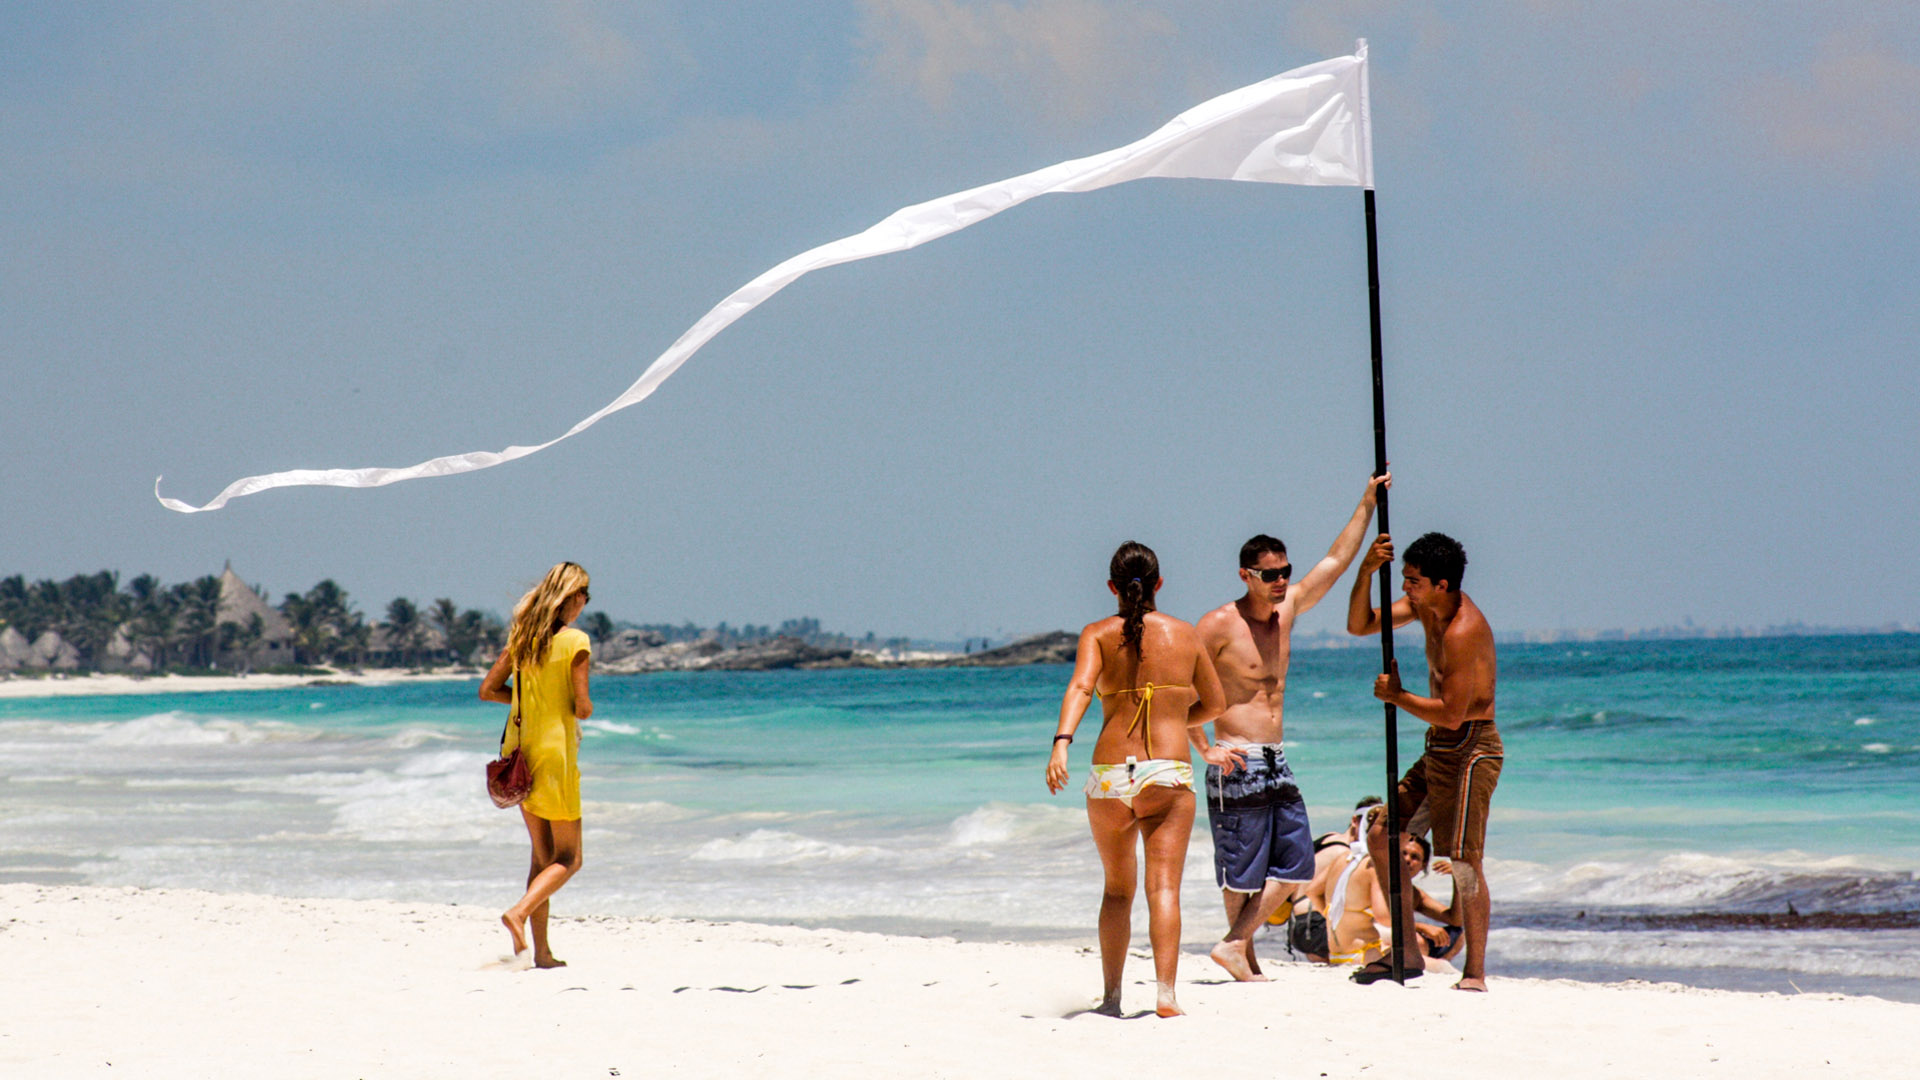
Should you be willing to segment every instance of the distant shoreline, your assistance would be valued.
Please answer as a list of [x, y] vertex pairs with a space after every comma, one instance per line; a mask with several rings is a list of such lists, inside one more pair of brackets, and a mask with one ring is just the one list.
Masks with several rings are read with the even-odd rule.
[[[483, 673], [480, 668], [447, 666], [424, 670], [378, 669], [355, 671], [322, 670], [304, 674], [259, 673], [218, 676], [196, 675], [144, 675], [66, 672], [0, 675], [0, 700], [87, 696], [149, 695], [334, 686], [381, 686], [478, 679]], [[637, 667], [617, 659], [606, 665], [595, 663], [595, 677], [632, 676], [670, 671], [891, 670], [948, 667], [1007, 667], [1072, 662], [1072, 637], [1062, 632], [1031, 637], [984, 653], [916, 654], [900, 657], [783, 647], [772, 641], [763, 646], [745, 646], [706, 656], [677, 657], [669, 666]], [[1748, 641], [1834, 637], [1920, 636], [1920, 631], [1900, 629], [1665, 637], [1505, 637], [1501, 644], [1524, 645], [1581, 644], [1642, 644], [1657, 641]], [[1374, 644], [1378, 639], [1317, 636], [1296, 639], [1296, 651], [1348, 648]], [[1417, 647], [1418, 639], [1400, 631], [1404, 646]]]
[[0, 679], [0, 699], [193, 693], [245, 690], [274, 690], [320, 685], [380, 686], [419, 682], [436, 682], [478, 679], [481, 673], [474, 669], [443, 668], [426, 671], [333, 672], [297, 675], [260, 673], [211, 676], [58, 673], [33, 676], [7, 676]]

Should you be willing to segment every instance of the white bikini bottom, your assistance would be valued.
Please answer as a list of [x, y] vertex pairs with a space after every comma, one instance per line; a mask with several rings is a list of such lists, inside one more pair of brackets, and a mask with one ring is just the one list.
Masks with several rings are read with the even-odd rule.
[[1112, 798], [1121, 800], [1130, 808], [1133, 799], [1149, 786], [1183, 787], [1191, 791], [1194, 787], [1192, 766], [1189, 762], [1170, 759], [1149, 759], [1141, 761], [1130, 755], [1124, 764], [1094, 764], [1084, 792], [1088, 798]]

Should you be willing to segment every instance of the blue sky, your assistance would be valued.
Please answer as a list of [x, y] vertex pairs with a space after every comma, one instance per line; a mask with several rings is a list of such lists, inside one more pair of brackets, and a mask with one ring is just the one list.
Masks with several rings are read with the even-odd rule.
[[[180, 579], [233, 564], [276, 595], [332, 575], [373, 612], [398, 593], [502, 609], [553, 560], [587, 564], [600, 607], [633, 620], [764, 622], [808, 613], [839, 629], [946, 638], [1076, 626], [1103, 613], [1105, 557], [1130, 537], [1161, 552], [1167, 610], [1190, 617], [1231, 596], [1239, 541], [1269, 530], [1312, 559], [1346, 518], [1371, 462], [1363, 237], [1358, 191], [1156, 180], [1034, 202], [923, 249], [812, 274], [720, 336], [650, 400], [535, 458], [469, 476], [362, 491], [293, 488], [187, 518], [160, 509], [149, 485], [199, 503], [239, 476], [284, 468], [383, 465], [548, 439], [613, 397], [713, 302], [784, 257], [864, 227], [902, 205], [1125, 143], [1203, 98], [1371, 40], [1396, 532], [1452, 532], [1472, 558], [1466, 583], [1499, 629], [1917, 620], [1906, 546], [1920, 528], [1920, 372], [1920, 13], [1910, 3], [1216, 2], [792, 0], [730, 3], [8, 5], [0, 25], [0, 384], [5, 386], [0, 572], [59, 577], [105, 567]], [[1302, 627], [1336, 628], [1337, 602]]]

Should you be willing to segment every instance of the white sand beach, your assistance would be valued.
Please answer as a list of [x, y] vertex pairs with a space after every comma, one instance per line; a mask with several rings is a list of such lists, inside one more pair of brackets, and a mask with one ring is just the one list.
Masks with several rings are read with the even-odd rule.
[[[977, 944], [748, 924], [596, 917], [556, 919], [555, 946], [569, 968], [525, 971], [508, 961], [496, 913], [483, 907], [16, 884], [1, 886], [0, 1074], [27, 1077], [279, 1077], [776, 1076], [1174, 1076], [1198, 1069], [1213, 1077], [1788, 1077], [1904, 1075], [1911, 1067], [1901, 1033], [1920, 1021], [1920, 1006], [1832, 995], [1754, 995], [1645, 984], [1605, 986], [1495, 978], [1490, 995], [1457, 994], [1431, 976], [1406, 987], [1355, 987], [1336, 971], [1281, 964], [1272, 984], [1228, 984], [1197, 954], [1182, 962], [1184, 1018], [1116, 1020], [1080, 1013], [1098, 988], [1097, 956], [1063, 945]], [[1129, 1009], [1151, 1006], [1149, 961], [1129, 961]]]
[[137, 675], [97, 673], [27, 677], [0, 677], [0, 699], [102, 695], [168, 694], [282, 689], [317, 683], [379, 686], [421, 681], [472, 680], [480, 675], [471, 669], [444, 668], [427, 671], [328, 672], [316, 674], [240, 674], [229, 676]]

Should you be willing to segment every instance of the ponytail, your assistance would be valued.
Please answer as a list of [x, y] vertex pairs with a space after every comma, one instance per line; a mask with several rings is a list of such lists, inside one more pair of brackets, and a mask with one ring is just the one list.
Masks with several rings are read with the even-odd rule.
[[1151, 549], [1134, 541], [1128, 541], [1117, 549], [1110, 562], [1110, 579], [1119, 596], [1119, 614], [1123, 620], [1122, 647], [1132, 649], [1136, 657], [1140, 656], [1145, 613], [1155, 610], [1154, 591], [1160, 577], [1157, 557]]

